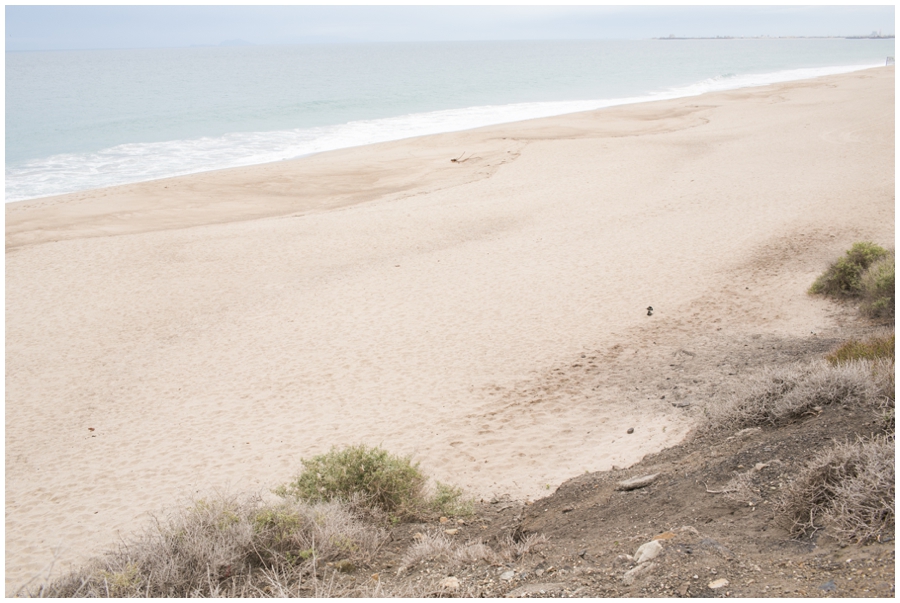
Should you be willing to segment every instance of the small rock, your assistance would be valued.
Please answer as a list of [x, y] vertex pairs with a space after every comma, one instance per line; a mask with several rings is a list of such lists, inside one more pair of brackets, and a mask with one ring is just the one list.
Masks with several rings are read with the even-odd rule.
[[680, 529], [681, 532], [685, 532], [690, 533], [696, 536], [699, 536], [699, 531], [695, 528], [691, 526], [682, 526]]
[[515, 574], [514, 570], [508, 570], [500, 575], [500, 579], [508, 582], [513, 580], [515, 575]]
[[616, 487], [616, 490], [623, 491], [627, 491], [642, 488], [650, 485], [659, 477], [658, 473], [654, 474], [633, 478], [619, 482]]
[[440, 517], [439, 522], [442, 524], [444, 524], [448, 522], [450, 520], [446, 517]]
[[448, 529], [444, 530], [444, 533], [448, 535], [454, 535], [458, 534], [459, 530], [458, 528], [454, 528], [452, 529]]
[[725, 587], [729, 585], [729, 581], [725, 578], [721, 578], [711, 582], [707, 585], [710, 589], [714, 590]]
[[628, 434], [632, 434], [634, 432], [634, 428], [632, 427], [633, 428], [628, 428], [627, 433]]
[[453, 591], [458, 591], [460, 587], [459, 579], [453, 576], [444, 578], [439, 584], [439, 587], [444, 590]]
[[623, 575], [622, 580], [625, 586], [629, 586], [633, 584], [636, 579], [640, 576], [651, 572], [656, 566], [656, 564], [651, 562], [645, 562], [647, 563], [640, 564], [628, 571]]
[[663, 545], [657, 540], [653, 540], [640, 546], [637, 550], [634, 556], [636, 563], [639, 564], [649, 561], [657, 557], [663, 550]]
[[819, 586], [819, 589], [828, 592], [835, 592], [837, 589], [836, 585], [833, 580], [831, 580]]

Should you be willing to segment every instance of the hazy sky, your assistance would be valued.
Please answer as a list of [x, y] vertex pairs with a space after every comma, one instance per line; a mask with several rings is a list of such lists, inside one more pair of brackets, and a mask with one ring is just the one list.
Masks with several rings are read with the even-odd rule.
[[198, 45], [217, 45], [228, 40], [242, 40], [257, 44], [284, 44], [314, 42], [412, 41], [543, 39], [642, 39], [667, 36], [842, 35], [866, 35], [879, 30], [886, 35], [894, 33], [894, 6], [699, 6], [690, 7], [580, 6], [560, 7], [538, 6], [277, 6], [259, 7], [237, 6], [6, 6], [6, 50], [46, 50], [100, 48], [170, 47]]

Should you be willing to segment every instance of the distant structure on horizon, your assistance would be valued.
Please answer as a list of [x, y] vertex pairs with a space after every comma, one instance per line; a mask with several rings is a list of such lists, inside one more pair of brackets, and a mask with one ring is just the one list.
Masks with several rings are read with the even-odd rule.
[[881, 35], [880, 31], [873, 31], [871, 34], [862, 36], [771, 36], [767, 35], [753, 36], [702, 36], [698, 37], [692, 36], [675, 36], [673, 33], [666, 37], [651, 38], [657, 40], [719, 40], [742, 39], [893, 39], [896, 37], [892, 34], [888, 35]]

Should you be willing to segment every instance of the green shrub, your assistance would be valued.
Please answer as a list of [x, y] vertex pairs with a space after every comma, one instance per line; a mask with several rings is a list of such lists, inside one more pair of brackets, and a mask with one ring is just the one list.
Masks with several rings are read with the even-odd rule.
[[426, 488], [427, 479], [409, 457], [397, 457], [378, 447], [371, 448], [361, 445], [332, 450], [326, 454], [302, 460], [303, 470], [293, 481], [274, 490], [280, 496], [309, 501], [342, 500], [349, 503], [363, 513], [366, 506], [388, 514], [395, 520], [434, 514], [449, 516], [464, 516], [472, 514], [472, 502], [464, 497], [460, 488], [436, 482], [432, 493]]
[[435, 493], [431, 499], [431, 506], [436, 513], [446, 516], [467, 516], [473, 514], [472, 501], [463, 497], [463, 492], [460, 488], [441, 483], [436, 481]]
[[858, 242], [853, 245], [851, 249], [847, 251], [845, 256], [840, 258], [829, 267], [813, 284], [810, 288], [809, 293], [840, 297], [854, 297], [862, 294], [862, 277], [865, 271], [873, 264], [887, 255], [887, 250], [870, 242]]
[[326, 454], [302, 460], [303, 470], [292, 482], [276, 490], [277, 494], [309, 501], [334, 500], [348, 501], [356, 497], [361, 497], [363, 502], [396, 516], [407, 516], [414, 515], [425, 507], [427, 502], [424, 493], [426, 478], [409, 458], [392, 455], [379, 447], [371, 448], [361, 445], [332, 450]]
[[826, 360], [835, 366], [841, 363], [857, 360], [870, 360], [887, 359], [893, 362], [895, 344], [893, 331], [889, 334], [877, 335], [863, 341], [853, 340], [848, 341], [826, 356]]
[[882, 258], [871, 264], [860, 278], [863, 301], [861, 309], [864, 314], [873, 317], [894, 317], [895, 295], [895, 270], [894, 253], [892, 249]]

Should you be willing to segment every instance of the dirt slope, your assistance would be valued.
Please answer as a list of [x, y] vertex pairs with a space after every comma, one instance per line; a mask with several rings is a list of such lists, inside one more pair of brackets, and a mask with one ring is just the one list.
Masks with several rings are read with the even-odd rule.
[[[679, 445], [649, 456], [628, 469], [583, 474], [564, 483], [551, 496], [535, 501], [515, 501], [503, 496], [476, 504], [476, 516], [457, 522], [397, 526], [377, 565], [341, 578], [369, 588], [372, 594], [394, 592], [428, 596], [611, 597], [625, 596], [740, 597], [890, 597], [894, 596], [894, 544], [892, 535], [867, 545], [842, 545], [822, 532], [808, 538], [793, 539], [771, 509], [783, 486], [819, 450], [835, 441], [876, 434], [882, 430], [879, 411], [838, 405], [787, 426], [744, 429], [738, 432], [696, 434]], [[820, 357], [848, 336], [863, 336], [872, 328], [862, 323], [844, 325], [840, 333], [821, 334], [804, 339], [752, 338], [718, 342], [722, 368], [739, 367], [735, 380], [767, 364]], [[419, 562], [397, 576], [411, 547], [425, 535], [440, 534], [449, 529], [448, 540], [462, 548], [465, 543], [484, 542], [499, 552], [542, 536], [525, 555], [466, 564], [439, 559]], [[662, 546], [651, 567], [630, 580], [622, 578], [635, 566], [636, 549], [656, 538]], [[741, 495], [721, 492], [734, 474], [751, 472], [750, 489]], [[650, 486], [629, 491], [616, 490], [623, 479], [659, 474]], [[668, 363], [682, 371], [679, 381], [693, 382], [692, 371], [708, 371], [710, 367], [687, 363]], [[684, 412], [701, 412], [703, 397], [696, 391]], [[689, 399], [668, 392], [674, 404], [686, 404]], [[635, 385], [649, 391], [652, 381]], [[648, 377], [660, 367], [648, 366]], [[726, 385], [710, 396], [722, 395]]]

